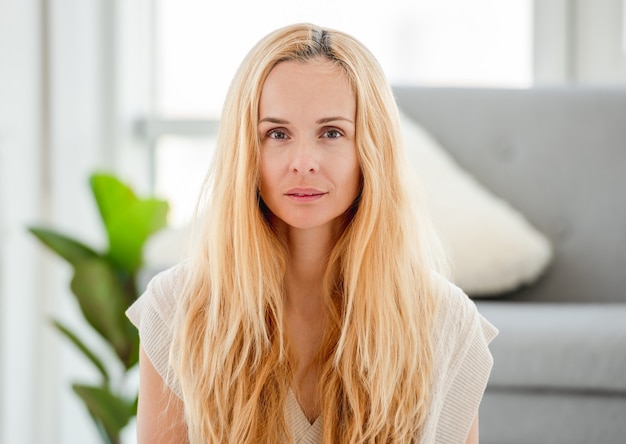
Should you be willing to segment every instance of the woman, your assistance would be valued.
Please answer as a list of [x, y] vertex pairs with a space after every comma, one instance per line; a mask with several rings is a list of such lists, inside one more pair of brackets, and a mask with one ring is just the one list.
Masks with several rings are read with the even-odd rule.
[[178, 442], [205, 443], [283, 442], [306, 443], [478, 443], [477, 410], [492, 363], [487, 345], [497, 331], [477, 313], [469, 298], [442, 277], [441, 256], [425, 217], [417, 215], [405, 166], [396, 103], [377, 61], [362, 45], [346, 34], [309, 25], [296, 25], [276, 31], [258, 42], [243, 62], [231, 86], [224, 107], [214, 163], [200, 200], [197, 224], [199, 231], [189, 260], [157, 276], [142, 297], [129, 310], [129, 316], [139, 328], [142, 341], [137, 428], [140, 443]]

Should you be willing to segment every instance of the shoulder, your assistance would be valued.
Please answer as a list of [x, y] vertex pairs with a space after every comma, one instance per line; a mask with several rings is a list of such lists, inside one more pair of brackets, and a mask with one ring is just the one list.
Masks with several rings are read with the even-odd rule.
[[438, 293], [438, 306], [433, 329], [433, 364], [431, 409], [427, 434], [437, 442], [463, 442], [476, 415], [493, 365], [493, 359], [489, 349], [489, 344], [499, 331], [478, 312], [476, 305], [462, 290], [444, 279], [437, 283]]
[[144, 293], [131, 306], [127, 311], [127, 315], [133, 323], [141, 330], [141, 323], [142, 319], [148, 312], [152, 311], [166, 322], [172, 318], [175, 312], [178, 299], [181, 293], [185, 281], [187, 268], [187, 263], [183, 262], [158, 273], [150, 280]]
[[187, 264], [182, 263], [159, 273], [153, 277], [147, 286], [146, 290], [133, 304], [126, 313], [131, 322], [138, 328], [142, 348], [156, 370], [165, 382], [177, 396], [181, 397], [180, 388], [171, 371], [169, 357], [170, 349], [173, 339], [173, 325], [178, 301], [186, 280]]
[[147, 286], [145, 294], [152, 294], [154, 297], [162, 299], [164, 304], [171, 305], [179, 294], [185, 282], [187, 273], [189, 267], [187, 260], [171, 267], [156, 274], [150, 281]]
[[460, 348], [476, 336], [479, 340], [483, 341], [485, 346], [497, 335], [498, 330], [480, 314], [474, 302], [458, 287], [444, 278], [437, 278], [437, 307], [433, 331], [434, 344], [446, 348]]
[[446, 375], [446, 379], [453, 378], [461, 368], [477, 366], [487, 370], [483, 373], [489, 374], [493, 361], [488, 347], [490, 342], [497, 336], [498, 330], [480, 314], [474, 302], [459, 288], [445, 279], [441, 279], [437, 286], [438, 290], [437, 310], [433, 327], [433, 369], [441, 376]]

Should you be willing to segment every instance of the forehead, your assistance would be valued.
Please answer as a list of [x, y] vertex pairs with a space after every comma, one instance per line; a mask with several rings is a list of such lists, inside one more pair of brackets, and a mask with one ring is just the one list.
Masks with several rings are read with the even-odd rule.
[[325, 59], [316, 59], [308, 61], [286, 61], [278, 63], [270, 72], [264, 83], [261, 94], [259, 110], [261, 114], [267, 111], [288, 111], [288, 108], [301, 107], [313, 107], [320, 111], [324, 108], [350, 114], [354, 118], [355, 108], [355, 97], [353, 89], [344, 70], [335, 63]]

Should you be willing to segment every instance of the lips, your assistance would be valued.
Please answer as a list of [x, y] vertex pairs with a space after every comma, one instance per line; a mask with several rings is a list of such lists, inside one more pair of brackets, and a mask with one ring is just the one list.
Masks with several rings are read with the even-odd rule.
[[312, 201], [318, 199], [327, 194], [327, 192], [312, 188], [292, 188], [285, 192], [284, 195], [292, 199], [299, 201]]
[[326, 194], [326, 192], [317, 189], [311, 188], [292, 188], [285, 192], [285, 195], [294, 195], [300, 197], [306, 196], [321, 195]]

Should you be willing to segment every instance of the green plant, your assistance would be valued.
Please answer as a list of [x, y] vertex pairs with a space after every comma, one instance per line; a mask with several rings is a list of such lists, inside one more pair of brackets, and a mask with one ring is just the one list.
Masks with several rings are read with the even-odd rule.
[[[165, 226], [168, 209], [168, 203], [154, 198], [139, 199], [130, 187], [109, 174], [95, 174], [90, 177], [90, 184], [108, 239], [108, 251], [99, 252], [74, 239], [49, 229], [38, 227], [29, 227], [30, 231], [45, 245], [69, 263], [74, 271], [70, 286], [86, 322], [93, 328], [110, 348], [119, 362], [114, 364], [123, 369], [123, 380], [138, 361], [139, 339], [137, 331], [125, 316], [125, 311], [138, 297], [138, 273], [142, 265], [144, 244], [151, 235]], [[123, 391], [123, 381], [114, 381], [110, 366], [95, 352], [72, 330], [55, 319], [52, 324], [95, 366], [101, 377], [100, 383], [96, 385], [73, 383], [73, 390], [81, 399], [95, 423], [105, 443], [119, 444], [122, 430], [136, 414], [137, 402], [136, 394], [130, 398]]]

